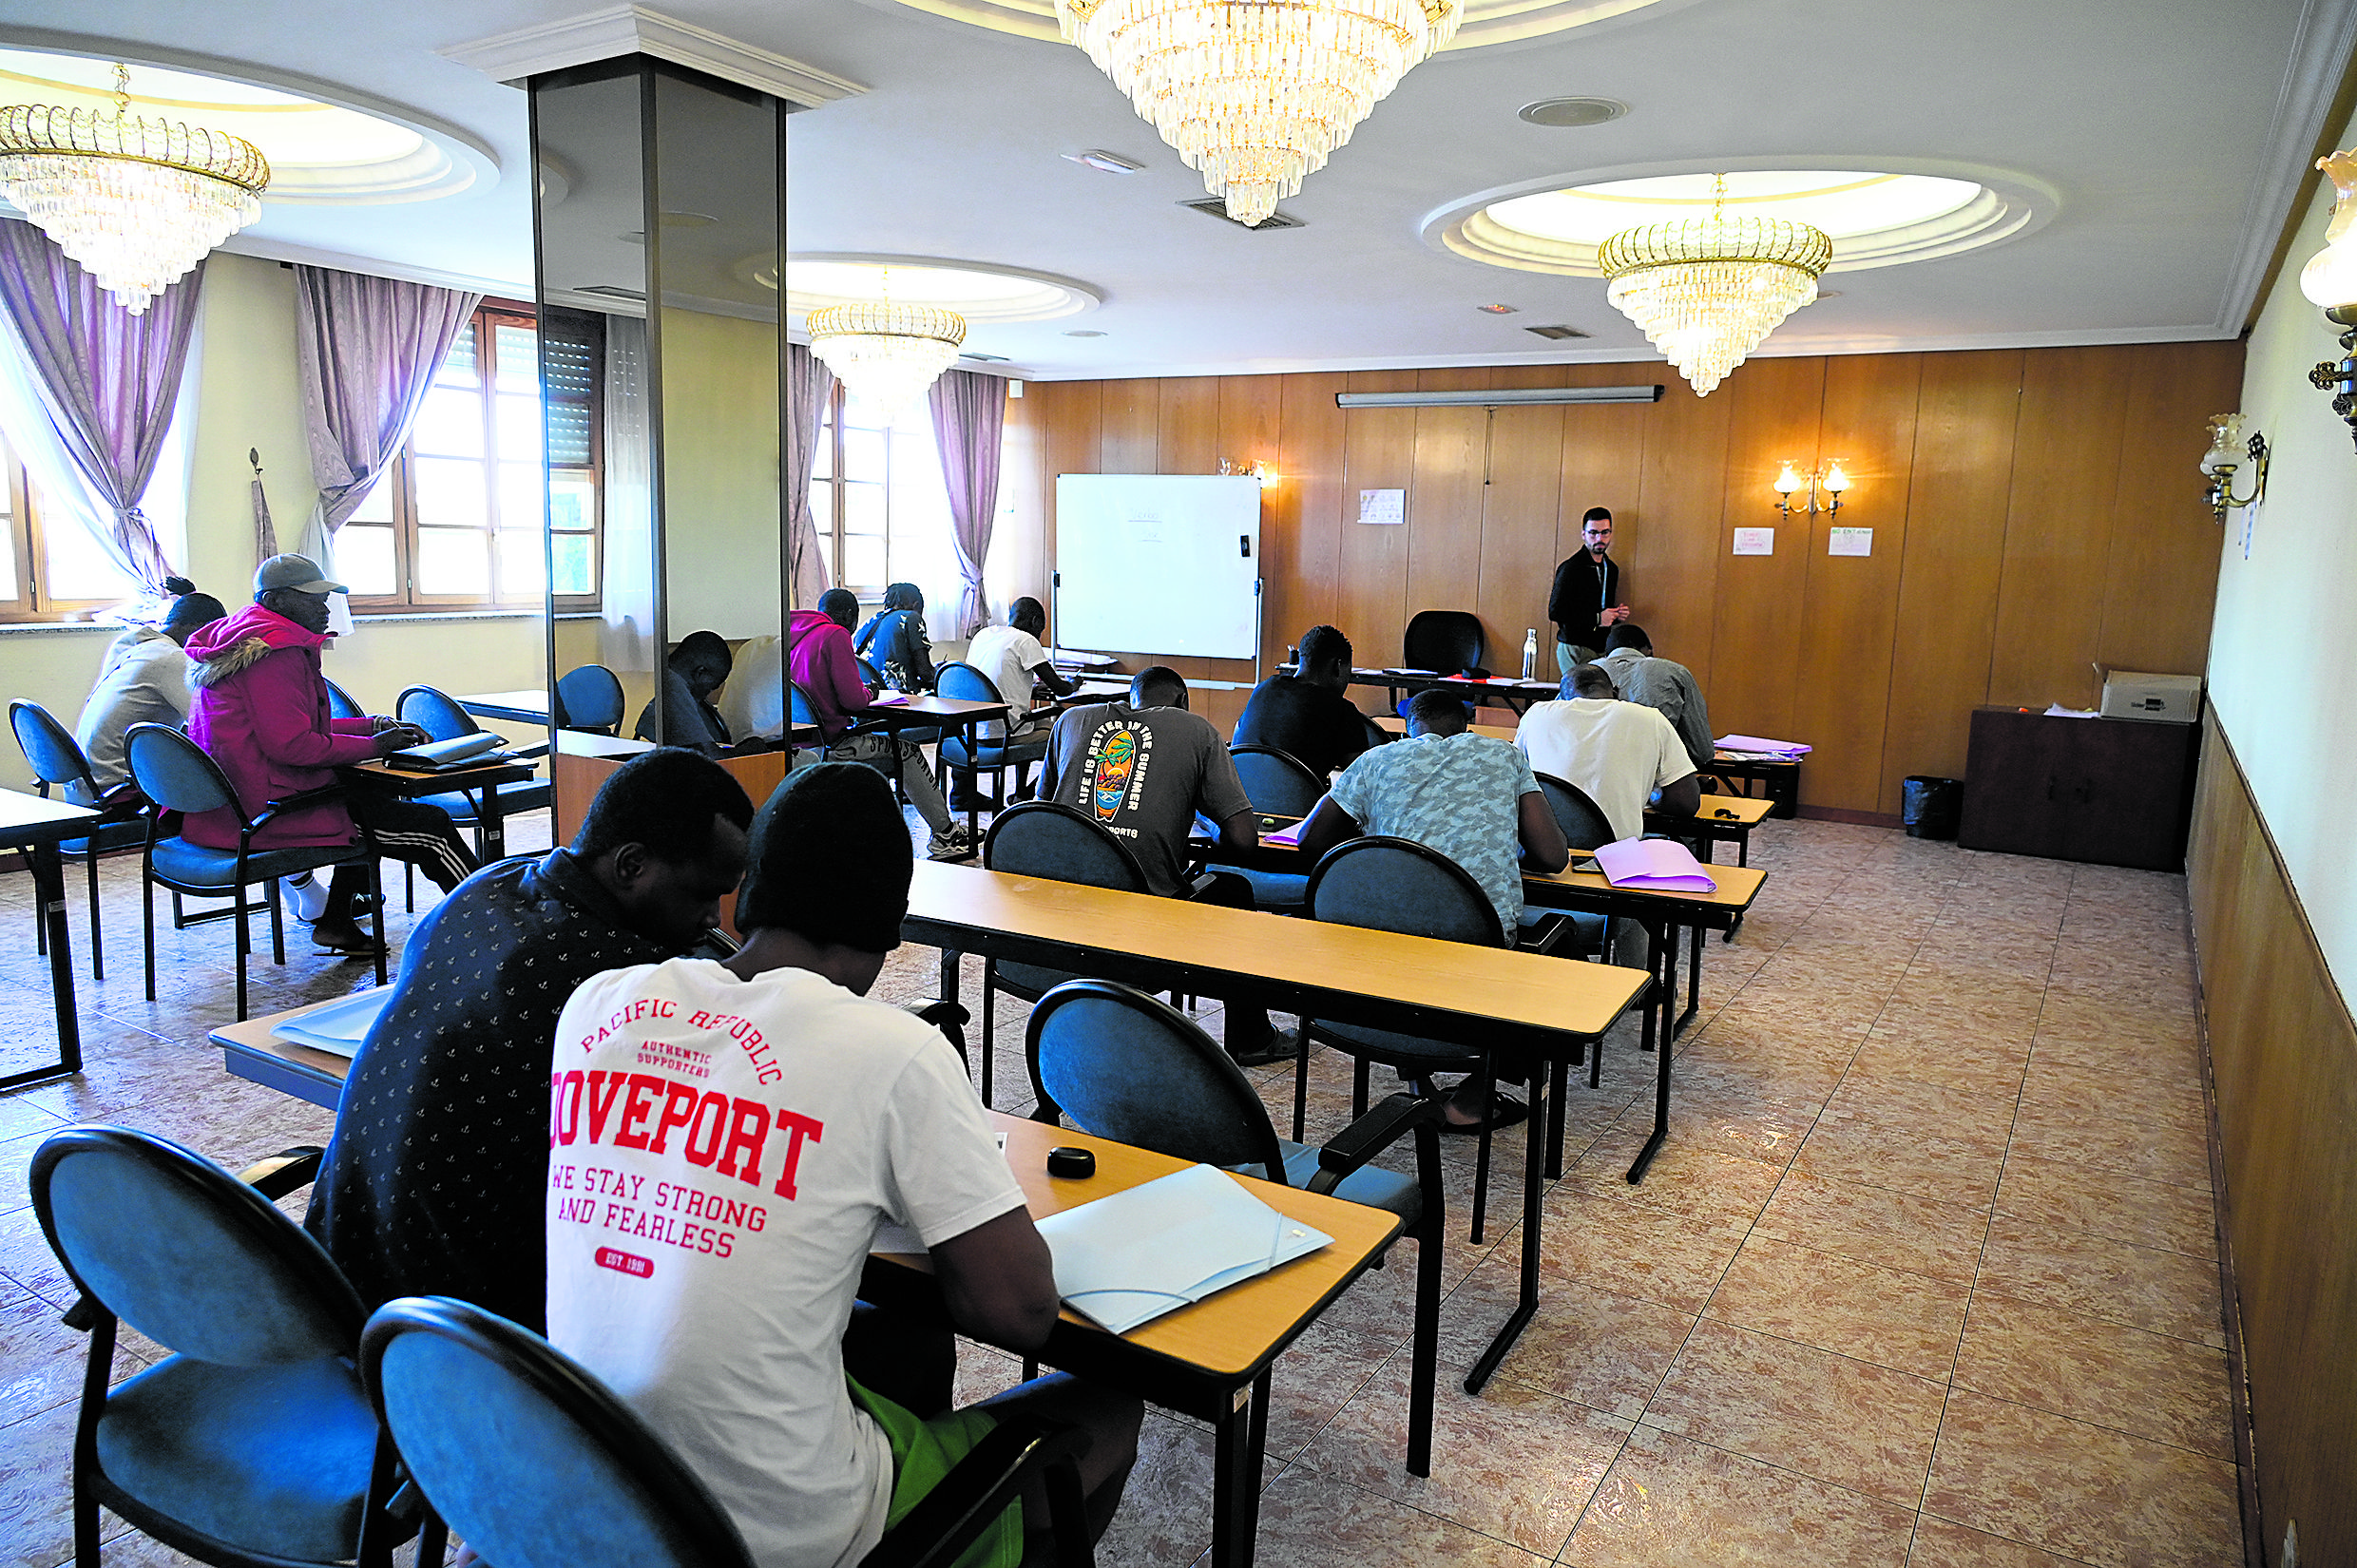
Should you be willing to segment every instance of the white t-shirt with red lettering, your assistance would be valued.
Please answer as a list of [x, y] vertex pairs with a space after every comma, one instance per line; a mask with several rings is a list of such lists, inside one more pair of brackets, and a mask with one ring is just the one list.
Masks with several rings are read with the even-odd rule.
[[899, 1009], [860, 998], [811, 971], [779, 968], [743, 982], [716, 962], [687, 959], [599, 974], [576, 990], [559, 1023], [551, 1072], [547, 1337], [607, 1384], [678, 1450], [730, 1512], [761, 1568], [831, 1568], [867, 1554], [883, 1531], [894, 1471], [887, 1440], [846, 1392], [840, 1347], [870, 1243], [889, 1219], [935, 1246], [1025, 1204], [958, 1056], [939, 1033]]

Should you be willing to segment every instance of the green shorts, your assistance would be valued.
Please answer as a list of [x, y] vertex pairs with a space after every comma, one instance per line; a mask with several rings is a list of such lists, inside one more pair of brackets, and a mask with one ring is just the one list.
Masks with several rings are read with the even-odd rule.
[[[979, 1408], [955, 1409], [929, 1420], [921, 1419], [891, 1401], [867, 1390], [847, 1374], [846, 1381], [854, 1403], [876, 1422], [887, 1437], [894, 1461], [894, 1478], [886, 1528], [897, 1525], [996, 1425], [995, 1417]], [[980, 1534], [952, 1568], [1018, 1568], [1024, 1550], [1023, 1510], [1018, 1501]]]

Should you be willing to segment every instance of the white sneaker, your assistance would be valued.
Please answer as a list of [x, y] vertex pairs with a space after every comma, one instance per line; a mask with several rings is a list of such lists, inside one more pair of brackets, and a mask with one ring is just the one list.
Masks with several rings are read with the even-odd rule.
[[933, 833], [929, 843], [928, 851], [929, 858], [936, 860], [958, 860], [970, 858], [974, 852], [973, 840], [964, 824], [953, 824], [947, 832]]

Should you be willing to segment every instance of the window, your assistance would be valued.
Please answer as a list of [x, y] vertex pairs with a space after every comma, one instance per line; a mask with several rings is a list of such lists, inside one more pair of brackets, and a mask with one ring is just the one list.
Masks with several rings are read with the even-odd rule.
[[5, 546], [0, 548], [0, 621], [54, 621], [70, 614], [113, 606], [139, 595], [139, 585], [118, 567], [83, 526], [67, 517], [55, 528], [45, 528], [41, 495], [4, 437], [0, 437], [0, 534], [5, 534]]
[[[539, 607], [543, 600], [547, 562], [553, 560], [559, 610], [598, 607], [601, 516], [598, 391], [604, 366], [601, 319], [587, 313], [552, 312], [547, 335], [547, 402], [542, 401], [542, 330], [527, 308], [496, 303], [483, 307], [455, 341], [434, 377], [400, 459], [336, 534], [336, 572], [352, 587], [355, 612]], [[543, 488], [544, 428], [550, 460]], [[549, 537], [544, 556], [544, 515]]]
[[960, 580], [951, 537], [949, 508], [928, 403], [917, 397], [888, 417], [838, 382], [824, 412], [813, 461], [812, 511], [831, 582], [873, 601], [891, 581], [913, 581], [925, 593], [929, 609], [936, 614], [952, 604]]

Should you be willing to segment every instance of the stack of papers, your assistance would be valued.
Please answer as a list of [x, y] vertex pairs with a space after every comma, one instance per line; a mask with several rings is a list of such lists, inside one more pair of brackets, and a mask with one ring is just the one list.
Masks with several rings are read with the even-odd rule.
[[393, 995], [393, 986], [378, 986], [323, 1005], [298, 1018], [274, 1025], [271, 1037], [346, 1058], [353, 1056]]
[[1614, 887], [1665, 890], [1706, 892], [1716, 890], [1716, 883], [1683, 844], [1668, 839], [1630, 838], [1606, 845], [1594, 851], [1595, 865]]
[[1718, 738], [1715, 743], [1717, 749], [1753, 756], [1795, 760], [1809, 754], [1813, 749], [1808, 744], [1776, 740], [1749, 736], [1734, 735]]
[[1110, 1331], [1121, 1333], [1329, 1245], [1333, 1238], [1268, 1207], [1229, 1174], [1199, 1164], [1039, 1221], [1037, 1228], [1051, 1249], [1056, 1286], [1063, 1301]]
[[897, 692], [886, 692], [872, 698], [871, 705], [875, 707], [904, 705], [910, 701], [908, 694]]

